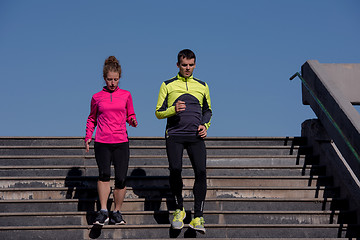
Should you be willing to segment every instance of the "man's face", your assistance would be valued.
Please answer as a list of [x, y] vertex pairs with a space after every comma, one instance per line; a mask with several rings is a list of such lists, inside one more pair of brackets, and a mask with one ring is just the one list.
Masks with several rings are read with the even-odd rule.
[[193, 69], [194, 70], [196, 65], [195, 63], [195, 59], [193, 58], [194, 59], [181, 58], [180, 61], [180, 63], [177, 63], [177, 67], [179, 68], [179, 71], [182, 76], [186, 78], [190, 77], [193, 73]]

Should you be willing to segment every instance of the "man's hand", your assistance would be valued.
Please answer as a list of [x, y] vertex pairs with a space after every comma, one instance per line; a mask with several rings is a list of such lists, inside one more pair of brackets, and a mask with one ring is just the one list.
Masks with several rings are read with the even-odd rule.
[[176, 113], [180, 112], [185, 110], [186, 108], [185, 102], [183, 101], [178, 100], [175, 105], [175, 109]]
[[88, 139], [85, 143], [86, 152], [89, 152], [89, 145], [92, 139]]
[[205, 126], [203, 125], [199, 125], [198, 130], [198, 134], [201, 138], [205, 138], [207, 135], [207, 130]]

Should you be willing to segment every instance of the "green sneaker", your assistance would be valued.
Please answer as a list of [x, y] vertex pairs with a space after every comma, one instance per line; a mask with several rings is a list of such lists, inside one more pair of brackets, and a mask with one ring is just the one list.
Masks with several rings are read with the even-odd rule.
[[203, 217], [198, 217], [196, 218], [195, 218], [190, 222], [189, 227], [190, 227], [195, 230], [199, 231], [200, 233], [205, 234], [206, 231], [204, 225], [205, 222]]
[[185, 213], [184, 207], [182, 210], [178, 209], [173, 213], [174, 217], [172, 222], [171, 225], [173, 229], [182, 229], [184, 225], [183, 220], [184, 220], [186, 216], [186, 211]]

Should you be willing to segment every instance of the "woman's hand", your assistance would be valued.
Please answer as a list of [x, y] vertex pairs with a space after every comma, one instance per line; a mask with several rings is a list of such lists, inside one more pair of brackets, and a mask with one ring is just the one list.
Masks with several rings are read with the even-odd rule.
[[85, 141], [85, 144], [86, 152], [89, 152], [89, 145], [92, 139], [88, 139], [89, 140]]
[[134, 127], [137, 127], [138, 123], [137, 124], [136, 118], [135, 120], [132, 116], [129, 123], [129, 125], [130, 125]]

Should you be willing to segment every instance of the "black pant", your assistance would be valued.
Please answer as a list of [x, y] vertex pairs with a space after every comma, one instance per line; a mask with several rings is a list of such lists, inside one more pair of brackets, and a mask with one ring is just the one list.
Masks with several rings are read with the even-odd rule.
[[129, 144], [128, 142], [113, 144], [95, 142], [94, 147], [95, 152], [95, 156], [99, 171], [99, 180], [105, 182], [110, 181], [111, 171], [111, 162], [113, 162], [115, 171], [115, 188], [119, 189], [123, 189], [125, 187], [129, 161]]
[[183, 196], [182, 198], [183, 183], [181, 174], [182, 170], [182, 165], [183, 149], [186, 149], [190, 159], [194, 172], [195, 176], [195, 180], [193, 188], [193, 192], [195, 200], [194, 205], [195, 217], [201, 217], [203, 214], [203, 207], [207, 189], [206, 176], [206, 147], [203, 139], [195, 136], [168, 136], [166, 139], [166, 147], [169, 164], [170, 176], [170, 186], [173, 193], [175, 197], [178, 209], [183, 209]]

